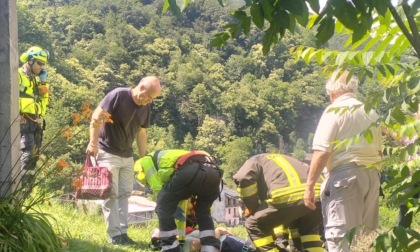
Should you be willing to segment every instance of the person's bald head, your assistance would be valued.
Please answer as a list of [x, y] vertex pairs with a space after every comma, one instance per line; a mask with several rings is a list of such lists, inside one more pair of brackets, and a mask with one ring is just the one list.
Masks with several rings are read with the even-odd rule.
[[132, 90], [132, 96], [134, 101], [137, 105], [142, 106], [146, 105], [151, 102], [157, 97], [159, 96], [161, 91], [161, 87], [160, 82], [156, 76], [148, 76], [143, 78], [142, 78], [137, 86], [133, 89]]

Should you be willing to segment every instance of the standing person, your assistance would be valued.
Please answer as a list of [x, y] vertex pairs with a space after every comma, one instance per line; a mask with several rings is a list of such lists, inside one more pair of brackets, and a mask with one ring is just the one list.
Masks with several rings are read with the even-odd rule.
[[193, 203], [196, 218], [199, 228], [201, 251], [210, 252], [218, 252], [220, 248], [220, 242], [215, 236], [215, 229], [210, 210], [213, 203], [220, 195], [220, 191], [219, 187], [221, 180], [222, 172], [214, 163], [209, 154], [203, 151], [169, 150], [159, 150], [148, 154], [148, 155], [136, 161], [134, 170], [137, 172], [136, 178], [143, 184], [148, 184], [157, 195], [156, 210], [159, 222], [159, 234], [162, 251], [169, 252], [180, 252], [182, 245], [176, 236], [185, 237], [186, 222], [184, 220], [182, 229], [175, 223], [175, 216], [180, 203], [191, 198], [195, 199]]
[[151, 109], [150, 103], [160, 94], [161, 88], [159, 80], [154, 76], [150, 76], [142, 79], [136, 87], [132, 88], [117, 88], [108, 93], [93, 112], [90, 127], [90, 140], [86, 152], [89, 155], [96, 157], [99, 165], [107, 168], [112, 174], [112, 188], [111, 197], [103, 202], [103, 211], [106, 224], [106, 230], [112, 244], [118, 244], [123, 245], [136, 243], [127, 235], [128, 221], [128, 200], [132, 191], [134, 174], [133, 167], [134, 162], [132, 143], [136, 140], [140, 158], [146, 154], [147, 133], [146, 128], [150, 127]]
[[22, 183], [25, 184], [33, 182], [35, 173], [36, 164], [39, 158], [40, 151], [42, 144], [43, 131], [45, 128], [45, 122], [43, 118], [46, 112], [49, 98], [49, 85], [47, 82], [47, 70], [44, 68], [49, 58], [49, 52], [37, 46], [33, 46], [20, 56], [20, 61], [24, 64], [18, 69], [19, 91], [19, 106], [21, 122], [20, 124], [21, 142], [21, 167], [23, 171]]
[[[325, 166], [328, 172], [328, 177], [324, 182], [325, 188], [321, 196], [325, 233], [325, 238], [327, 242], [329, 252], [342, 251], [350, 251], [350, 245], [344, 237], [347, 232], [362, 225], [370, 229], [376, 229], [378, 225], [379, 203], [380, 172], [373, 165], [381, 160], [382, 150], [382, 140], [380, 127], [376, 126], [379, 117], [373, 110], [366, 112], [362, 103], [356, 97], [358, 82], [356, 78], [352, 77], [347, 81], [349, 72], [345, 71], [337, 78], [339, 71], [335, 71], [326, 84], [326, 89], [332, 104], [326, 108], [319, 122], [313, 141], [313, 155], [310, 166], [307, 185], [304, 196], [305, 205], [312, 210], [320, 207], [315, 205], [315, 186]], [[356, 137], [360, 138], [347, 145], [338, 145], [339, 142]]]
[[242, 199], [248, 213], [246, 216], [245, 226], [250, 237], [254, 245], [258, 251], [278, 251], [275, 244], [275, 234], [274, 229], [280, 225], [284, 225], [292, 229], [297, 229], [299, 234], [293, 237], [300, 237], [299, 241], [294, 241], [294, 245], [297, 251], [323, 252], [322, 242], [318, 233], [319, 226], [322, 222], [322, 217], [319, 200], [319, 193], [322, 180], [320, 178], [316, 181], [315, 190], [316, 204], [319, 207], [313, 210], [306, 208], [303, 202], [303, 193], [305, 189], [307, 180], [308, 165], [291, 157], [279, 154], [272, 154], [266, 153], [254, 156], [247, 160], [244, 164], [233, 177], [234, 180], [238, 187], [239, 194]]

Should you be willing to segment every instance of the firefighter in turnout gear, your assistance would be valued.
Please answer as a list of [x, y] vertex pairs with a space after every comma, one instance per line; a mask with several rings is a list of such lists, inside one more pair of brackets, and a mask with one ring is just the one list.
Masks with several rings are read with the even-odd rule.
[[[200, 243], [203, 245], [201, 251], [212, 252], [218, 252], [220, 247], [220, 242], [215, 236], [215, 229], [210, 210], [213, 203], [220, 195], [219, 186], [221, 182], [222, 172], [215, 164], [213, 160], [209, 154], [203, 151], [167, 150], [162, 150], [150, 153], [144, 157], [136, 161], [134, 167], [136, 177], [142, 184], [150, 186], [153, 192], [157, 194], [156, 211], [159, 222], [159, 229], [162, 251], [175, 252], [181, 251], [182, 246], [177, 238], [177, 235], [185, 236], [185, 232], [176, 224], [174, 216], [182, 204], [183, 212], [186, 206], [186, 201], [195, 195], [196, 199], [194, 206], [195, 215], [200, 231]], [[185, 230], [185, 218], [183, 224]]]
[[23, 171], [22, 183], [28, 183], [33, 181], [35, 173], [36, 164], [39, 158], [39, 153], [42, 143], [43, 131], [45, 128], [45, 122], [43, 118], [45, 114], [49, 100], [49, 85], [47, 82], [47, 70], [44, 68], [49, 58], [49, 52], [37, 46], [33, 46], [20, 56], [20, 61], [24, 64], [18, 69], [19, 91], [19, 105], [21, 124], [20, 122], [21, 144], [21, 167]]
[[[237, 189], [249, 214], [245, 222], [245, 226], [252, 242], [258, 251], [278, 251], [275, 244], [276, 237], [274, 229], [280, 225], [286, 226], [291, 230], [297, 230], [299, 234], [295, 233], [294, 237], [300, 236], [302, 246], [295, 244], [295, 251], [323, 252], [322, 243], [319, 234], [318, 229], [322, 222], [321, 208], [319, 207], [315, 210], [310, 210], [304, 205], [303, 198], [303, 192], [305, 191], [307, 175], [309, 168], [307, 164], [288, 156], [277, 154], [269, 154], [267, 153], [254, 156], [247, 160], [244, 164], [233, 177], [234, 180], [237, 185]], [[321, 182], [321, 178], [316, 185], [317, 204], [320, 206], [319, 197]]]

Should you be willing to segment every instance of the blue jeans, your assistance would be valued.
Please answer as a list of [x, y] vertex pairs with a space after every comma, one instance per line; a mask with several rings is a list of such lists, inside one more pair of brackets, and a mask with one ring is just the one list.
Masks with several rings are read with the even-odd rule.
[[132, 157], [128, 158], [122, 157], [108, 153], [102, 150], [99, 150], [97, 160], [100, 166], [107, 167], [112, 174], [112, 187], [111, 196], [109, 199], [105, 200], [102, 207], [106, 225], [107, 234], [111, 237], [127, 233], [128, 225], [128, 200], [131, 195], [134, 177], [134, 161]]

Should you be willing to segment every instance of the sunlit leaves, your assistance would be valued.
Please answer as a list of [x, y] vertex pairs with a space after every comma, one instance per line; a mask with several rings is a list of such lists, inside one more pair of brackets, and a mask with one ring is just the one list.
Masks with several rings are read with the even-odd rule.
[[215, 35], [214, 35], [210, 43], [211, 46], [221, 46], [225, 45], [226, 41], [230, 38], [230, 33], [226, 31], [218, 33]]
[[[250, 30], [251, 21], [251, 17], [247, 15], [244, 11], [236, 11], [232, 13], [233, 17], [235, 17], [239, 22], [238, 27], [239, 25], [239, 29], [242, 29], [245, 34], [248, 34]], [[232, 33], [232, 37], [238, 37], [236, 33], [235, 36]]]

